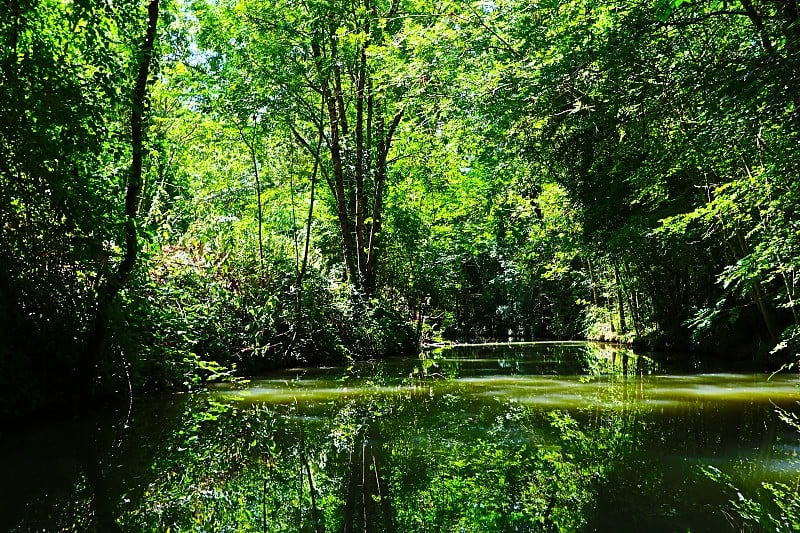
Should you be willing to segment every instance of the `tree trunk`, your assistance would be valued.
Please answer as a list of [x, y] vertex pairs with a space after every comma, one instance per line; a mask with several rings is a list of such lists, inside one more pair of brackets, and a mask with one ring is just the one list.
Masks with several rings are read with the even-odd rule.
[[367, 257], [363, 275], [364, 283], [367, 293], [371, 294], [376, 289], [376, 273], [379, 254], [377, 236], [380, 231], [382, 222], [383, 192], [388, 175], [388, 155], [393, 137], [399, 124], [403, 117], [404, 111], [400, 109], [394, 117], [388, 131], [384, 132], [382, 127], [378, 129], [377, 149], [374, 198], [373, 203], [372, 221], [370, 225], [369, 236], [367, 243]]
[[[357, 260], [361, 285], [364, 285], [364, 274], [366, 267], [365, 244], [364, 240], [365, 206], [364, 176], [368, 171], [365, 159], [365, 151], [370, 148], [365, 146], [364, 140], [365, 120], [365, 93], [367, 68], [366, 43], [361, 50], [356, 77], [356, 122], [355, 126], [356, 146], [356, 153], [354, 174], [355, 182], [355, 229]], [[365, 35], [369, 35], [368, 26]]]
[[256, 186], [258, 246], [259, 267], [262, 272], [264, 266], [263, 241], [263, 210], [261, 198], [261, 184], [256, 145], [257, 125], [256, 114], [253, 117], [253, 136], [252, 141], [248, 139], [243, 125], [238, 122], [235, 117], [232, 119], [237, 128], [241, 139], [248, 149], [250, 157]]
[[597, 283], [595, 278], [593, 265], [590, 257], [587, 260], [588, 269], [589, 273], [593, 300], [593, 304], [596, 308], [598, 306], [598, 302]]
[[138, 238], [136, 226], [136, 220], [142, 183], [144, 149], [143, 144], [143, 126], [148, 96], [147, 85], [150, 66], [154, 53], [159, 7], [159, 0], [152, 0], [148, 6], [147, 26], [144, 39], [140, 47], [139, 64], [132, 95], [130, 125], [132, 156], [130, 172], [126, 190], [125, 205], [125, 252], [122, 260], [115, 270], [109, 274], [105, 283], [101, 283], [98, 293], [97, 311], [93, 328], [89, 335], [86, 351], [79, 371], [82, 375], [80, 379], [87, 385], [87, 391], [93, 390], [96, 370], [106, 341], [110, 308], [117, 296], [127, 282], [135, 266], [138, 253]]
[[617, 294], [618, 305], [619, 321], [620, 325], [619, 330], [619, 334], [624, 334], [627, 329], [626, 318], [624, 306], [624, 289], [621, 282], [619, 267], [615, 261], [614, 266], [615, 283]]
[[321, 63], [323, 58], [321, 47], [316, 43], [312, 43], [312, 50], [318, 65], [318, 73], [322, 82], [321, 92], [326, 105], [329, 134], [326, 140], [331, 159], [333, 178], [331, 183], [335, 200], [337, 216], [342, 238], [342, 248], [347, 280], [352, 284], [358, 284], [357, 269], [354, 260], [355, 247], [349, 217], [345, 192], [345, 164], [342, 157], [341, 133], [346, 132], [346, 122], [340, 114], [337, 105], [337, 96], [332, 93], [329, 81]]
[[[380, 28], [373, 28], [371, 21], [381, 17], [373, 3], [365, 0], [362, 14], [354, 14], [353, 29], [366, 37], [354, 52], [346, 57], [339, 49], [339, 36], [334, 22], [311, 41], [310, 52], [314, 60], [318, 82], [315, 88], [325, 101], [325, 140], [330, 156], [330, 178], [328, 182], [335, 201], [336, 213], [342, 240], [342, 248], [347, 280], [359, 293], [368, 298], [376, 289], [376, 276], [384, 190], [388, 173], [388, 155], [394, 134], [403, 116], [403, 110], [396, 110], [393, 120], [388, 125], [381, 114], [390, 108], [376, 96], [370, 73], [367, 49], [373, 42], [382, 43], [385, 39]], [[351, 115], [347, 115], [348, 105], [352, 106]], [[391, 9], [398, 7], [393, 2]]]
[[[750, 290], [750, 294], [760, 313], [764, 321], [771, 345], [777, 344], [778, 336], [777, 328], [774, 321], [772, 311], [764, 295], [764, 292], [760, 281], [756, 280], [753, 284]], [[740, 232], [736, 232], [735, 236], [739, 247], [740, 257], [745, 257], [748, 253], [746, 241]]]

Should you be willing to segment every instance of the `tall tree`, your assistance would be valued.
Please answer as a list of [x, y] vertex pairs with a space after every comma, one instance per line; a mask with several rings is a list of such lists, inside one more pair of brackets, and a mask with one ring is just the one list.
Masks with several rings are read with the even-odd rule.
[[[132, 147], [124, 132], [124, 116], [131, 106], [129, 66], [132, 58], [129, 38], [138, 18], [129, 16], [137, 11], [139, 3], [60, 2], [46, 0], [30, 2], [8, 2], [10, 16], [0, 23], [0, 153], [0, 307], [2, 337], [12, 339], [0, 343], [0, 366], [8, 368], [9, 384], [25, 385], [35, 406], [37, 390], [75, 387], [66, 378], [93, 365], [86, 362], [85, 343], [97, 311], [98, 285], [111, 266], [120, 263], [121, 278], [134, 258], [114, 260], [119, 245], [126, 241], [123, 202], [119, 197], [127, 157]], [[52, 354], [43, 365], [43, 354]]]
[[[262, 112], [280, 119], [291, 132], [291, 136], [320, 164], [320, 172], [328, 188], [340, 235], [341, 251], [347, 279], [357, 289], [369, 294], [375, 291], [385, 196], [390, 176], [390, 151], [404, 113], [403, 95], [407, 90], [387, 73], [394, 67], [385, 63], [394, 52], [390, 51], [392, 39], [402, 27], [399, 1], [348, 0], [321, 2], [280, 2], [269, 4], [242, 1], [228, 13], [227, 24], [218, 13], [216, 29], [228, 28], [228, 40], [208, 34], [205, 42], [216, 49], [220, 74], [225, 70], [225, 62], [236, 62], [250, 80], [261, 80], [250, 89], [262, 91], [255, 98]], [[323, 137], [323, 151], [316, 149], [318, 133]], [[236, 56], [248, 57], [252, 61], [236, 61]]]
[[148, 102], [148, 87], [151, 65], [154, 57], [159, 13], [159, 0], [151, 0], [147, 7], [146, 29], [142, 40], [136, 51], [135, 62], [137, 67], [130, 98], [130, 136], [131, 158], [124, 202], [124, 231], [125, 245], [121, 261], [101, 280], [98, 295], [97, 309], [94, 326], [89, 338], [81, 374], [91, 384], [105, 344], [110, 308], [130, 277], [136, 264], [140, 244], [137, 229], [137, 220], [143, 181], [144, 137], [144, 124]]

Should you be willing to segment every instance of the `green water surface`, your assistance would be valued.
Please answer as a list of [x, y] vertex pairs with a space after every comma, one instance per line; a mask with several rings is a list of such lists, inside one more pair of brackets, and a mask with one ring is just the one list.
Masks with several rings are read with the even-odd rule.
[[352, 364], [343, 368], [295, 369], [246, 383], [217, 386], [207, 392], [136, 401], [119, 411], [8, 431], [0, 446], [0, 466], [5, 475], [0, 504], [0, 531], [686, 531], [791, 530], [797, 527], [791, 497], [774, 494], [797, 488], [800, 477], [800, 434], [780, 418], [798, 412], [798, 375], [735, 371], [728, 365], [634, 353], [626, 349], [589, 343], [536, 343], [509, 345], [480, 345], [438, 349], [418, 357]]

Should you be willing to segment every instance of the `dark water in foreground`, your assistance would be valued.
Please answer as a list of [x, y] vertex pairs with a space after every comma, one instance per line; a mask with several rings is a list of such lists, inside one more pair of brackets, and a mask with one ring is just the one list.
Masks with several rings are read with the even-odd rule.
[[776, 408], [798, 413], [798, 376], [727, 372], [720, 366], [680, 364], [606, 346], [582, 343], [542, 343], [523, 345], [477, 346], [438, 350], [424, 357], [358, 364], [346, 368], [294, 370], [243, 385], [219, 387], [210, 392], [135, 402], [130, 410], [5, 432], [0, 445], [0, 466], [4, 481], [0, 490], [0, 531], [595, 531], [688, 531], [791, 530], [799, 527], [797, 494], [800, 481], [800, 433], [781, 420]]

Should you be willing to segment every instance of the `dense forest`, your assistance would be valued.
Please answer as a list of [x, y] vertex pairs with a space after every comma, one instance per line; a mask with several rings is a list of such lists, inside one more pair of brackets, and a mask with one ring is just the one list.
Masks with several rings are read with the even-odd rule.
[[191, 388], [201, 382], [299, 364], [319, 364], [413, 352], [423, 343], [444, 340], [589, 338], [632, 343], [653, 350], [699, 351], [740, 359], [789, 358], [797, 352], [800, 273], [800, 181], [800, 12], [795, 0], [522, 1], [332, 0], [118, 0], [3, 0], [0, 35], [0, 393], [4, 417], [85, 399], [155, 389]]

